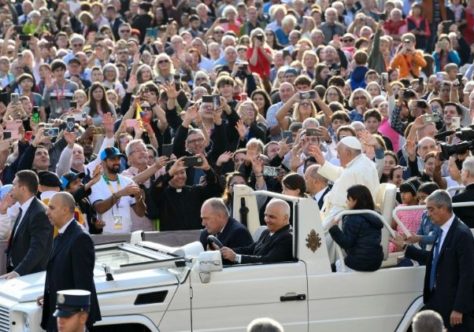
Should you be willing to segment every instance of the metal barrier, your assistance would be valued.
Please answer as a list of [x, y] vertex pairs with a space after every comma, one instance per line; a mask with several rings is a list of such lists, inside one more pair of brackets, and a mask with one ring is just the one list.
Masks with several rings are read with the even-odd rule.
[[[346, 210], [337, 214], [334, 219], [339, 221], [339, 228], [341, 225], [342, 221], [342, 217], [347, 215], [368, 214], [370, 214], [376, 217], [380, 220], [381, 220], [384, 225], [385, 229], [386, 227], [388, 231], [389, 232], [391, 237], [395, 237], [395, 233], [391, 226], [383, 217], [383, 216], [373, 210]], [[347, 270], [344, 260], [344, 257], [341, 249], [339, 245], [335, 242], [334, 242], [336, 246], [336, 250], [338, 258], [342, 265], [342, 269], [345, 273]]]
[[[393, 220], [396, 222], [397, 226], [401, 228], [403, 232], [406, 236], [410, 236], [412, 235], [410, 232], [397, 216], [397, 212], [400, 211], [422, 210], [426, 210], [426, 205], [415, 205], [411, 206], [399, 206], [394, 209], [392, 213]], [[467, 207], [474, 206], [474, 201], [471, 202], [468, 202], [452, 203], [453, 208], [454, 207]]]

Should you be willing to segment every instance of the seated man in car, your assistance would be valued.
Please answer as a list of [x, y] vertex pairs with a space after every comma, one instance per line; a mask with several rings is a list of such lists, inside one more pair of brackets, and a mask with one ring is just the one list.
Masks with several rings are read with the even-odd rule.
[[202, 224], [205, 228], [201, 231], [200, 240], [204, 248], [207, 248], [208, 235], [213, 235], [225, 246], [232, 248], [243, 247], [251, 245], [253, 241], [252, 237], [245, 226], [230, 216], [229, 212], [224, 202], [221, 198], [215, 198], [206, 199], [201, 208], [201, 216]]
[[265, 221], [267, 228], [262, 234], [257, 242], [249, 246], [237, 248], [233, 250], [227, 247], [222, 247], [220, 250], [223, 258], [236, 263], [272, 263], [292, 260], [292, 235], [290, 231], [289, 217], [290, 215], [290, 207], [288, 203], [283, 200], [274, 198], [267, 205], [265, 211]]

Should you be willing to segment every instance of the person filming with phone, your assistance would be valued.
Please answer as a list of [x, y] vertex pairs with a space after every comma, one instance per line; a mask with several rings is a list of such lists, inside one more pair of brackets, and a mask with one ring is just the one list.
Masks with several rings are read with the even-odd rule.
[[407, 33], [402, 36], [402, 44], [397, 54], [392, 61], [391, 66], [392, 69], [398, 69], [400, 74], [400, 78], [416, 78], [420, 76], [421, 68], [424, 68], [427, 64], [422, 52], [416, 50], [416, 37], [411, 33]]

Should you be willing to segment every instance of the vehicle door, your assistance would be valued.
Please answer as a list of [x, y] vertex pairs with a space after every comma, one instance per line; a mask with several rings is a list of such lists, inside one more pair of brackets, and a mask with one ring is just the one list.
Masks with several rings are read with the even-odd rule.
[[302, 261], [272, 264], [238, 265], [224, 267], [222, 271], [212, 272], [208, 283], [202, 282], [199, 273], [191, 273], [192, 295], [192, 323], [194, 331], [215, 331], [219, 330], [234, 331], [244, 331], [246, 327], [253, 319], [261, 317], [270, 317], [275, 319], [285, 326], [285, 331], [308, 331], [307, 284], [306, 264]]

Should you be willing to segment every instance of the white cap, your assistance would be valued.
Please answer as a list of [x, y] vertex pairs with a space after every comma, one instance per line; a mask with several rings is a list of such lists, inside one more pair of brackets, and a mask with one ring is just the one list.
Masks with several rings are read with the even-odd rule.
[[340, 140], [340, 143], [352, 149], [358, 150], [362, 150], [362, 146], [360, 142], [356, 137], [352, 136], [346, 136]]

